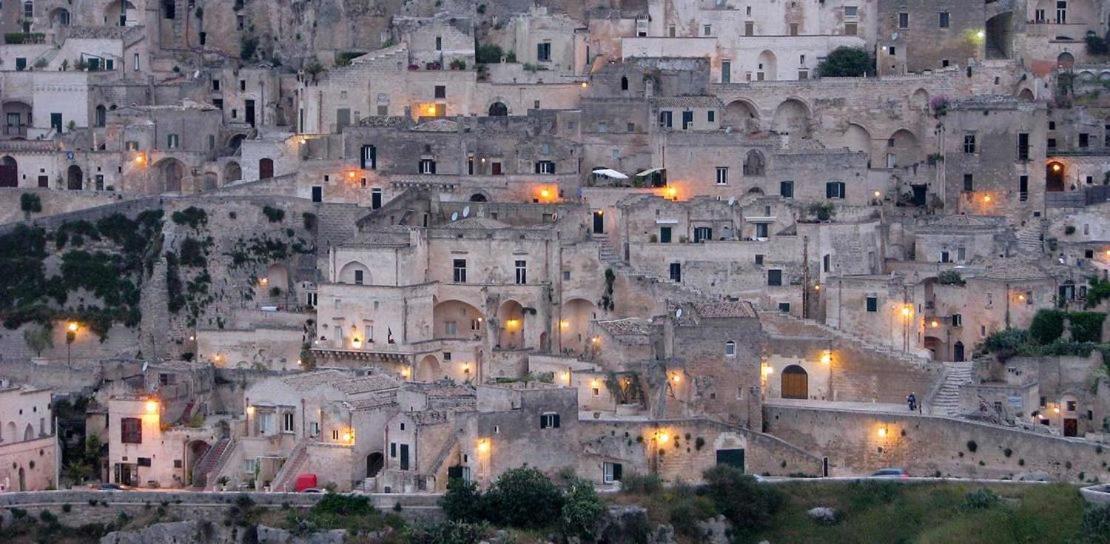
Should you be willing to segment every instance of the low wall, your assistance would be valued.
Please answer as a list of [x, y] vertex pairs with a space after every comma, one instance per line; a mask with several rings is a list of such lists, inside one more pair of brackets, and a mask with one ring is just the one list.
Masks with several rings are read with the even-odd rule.
[[[233, 505], [241, 494], [249, 496], [256, 506], [266, 508], [281, 508], [287, 505], [293, 508], [309, 508], [322, 498], [324, 494], [272, 493], [245, 493], [162, 491], [135, 491], [115, 492], [61, 490], [57, 491], [0, 493], [0, 515], [14, 508], [26, 510], [31, 515], [37, 516], [42, 510], [48, 510], [57, 515], [60, 523], [69, 526], [78, 526], [90, 523], [107, 523], [115, 520], [120, 511], [135, 516], [151, 508], [164, 507], [168, 515], [175, 515], [185, 519], [212, 518], [213, 514], [221, 516]], [[438, 494], [373, 494], [368, 495], [376, 509], [389, 512], [399, 503], [404, 513], [407, 509], [410, 514], [438, 514]], [[64, 505], [69, 505], [69, 512], [65, 512]]]
[[1057, 480], [1074, 482], [1092, 480], [1107, 481], [1110, 477], [1110, 448], [1081, 440], [1057, 437], [962, 420], [920, 415], [843, 410], [794, 406], [777, 406], [765, 405], [764, 420], [767, 432], [805, 450], [828, 457], [832, 475], [858, 475], [889, 467], [903, 468], [914, 476], [944, 476], [986, 478], [1013, 478], [1024, 473], [1042, 471]]
[[0, 225], [22, 222], [26, 220], [26, 215], [21, 208], [21, 194], [26, 193], [38, 195], [42, 206], [42, 211], [31, 215], [32, 219], [54, 215], [80, 211], [85, 209], [117, 203], [135, 198], [133, 195], [127, 195], [120, 193], [101, 191], [62, 191], [51, 189], [29, 188], [5, 188], [0, 190]]

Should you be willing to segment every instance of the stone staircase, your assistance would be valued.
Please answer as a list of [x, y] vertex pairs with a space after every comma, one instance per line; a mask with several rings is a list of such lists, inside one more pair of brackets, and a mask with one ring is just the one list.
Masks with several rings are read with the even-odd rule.
[[607, 238], [601, 237], [595, 237], [594, 240], [598, 243], [599, 249], [599, 259], [603, 264], [607, 264], [611, 267], [624, 264], [617, 251], [612, 245]]
[[[207, 490], [214, 490], [219, 476], [228, 462], [233, 456], [238, 446], [238, 442], [233, 439], [223, 439], [210, 449], [210, 452], [215, 454], [211, 463], [211, 467], [203, 474], [204, 478], [204, 488]], [[198, 473], [194, 469], [194, 479]], [[221, 446], [218, 452], [213, 450], [217, 450], [217, 446]]]
[[784, 313], [770, 312], [760, 312], [761, 321], [770, 324], [773, 330], [777, 321], [794, 324], [819, 330], [822, 334], [849, 341], [862, 350], [880, 355], [888, 359], [893, 359], [916, 365], [931, 365], [936, 363], [929, 358], [886, 345], [880, 344], [859, 336], [810, 319], [805, 319]]
[[974, 367], [974, 363], [970, 361], [962, 362], [943, 362], [944, 370], [941, 384], [932, 399], [928, 399], [928, 408], [931, 415], [947, 417], [959, 417], [959, 387], [971, 382]]
[[304, 439], [297, 443], [287, 460], [275, 476], [271, 484], [270, 489], [275, 492], [288, 492], [292, 491], [296, 476], [300, 471], [308, 457], [307, 450], [308, 439]]
[[195, 463], [192, 473], [192, 486], [204, 489], [207, 484], [207, 478], [212, 471], [221, 456], [230, 444], [231, 439], [221, 439], [216, 444], [209, 448], [201, 458]]
[[1043, 252], [1043, 239], [1047, 224], [1046, 220], [1042, 218], [1030, 220], [1026, 226], [1016, 229], [1015, 234], [1018, 241], [1018, 248], [1025, 253], [1035, 255], [1041, 255]]

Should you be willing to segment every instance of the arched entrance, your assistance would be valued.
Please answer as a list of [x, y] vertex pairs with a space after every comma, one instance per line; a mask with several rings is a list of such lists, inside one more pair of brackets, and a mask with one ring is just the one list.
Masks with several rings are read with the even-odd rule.
[[568, 354], [577, 353], [585, 353], [589, 346], [588, 328], [592, 320], [596, 319], [597, 306], [592, 302], [584, 299], [577, 298], [566, 302], [561, 307], [561, 319], [559, 324], [561, 351]]
[[749, 176], [760, 177], [765, 175], [766, 166], [763, 154], [757, 150], [749, 150], [744, 161], [742, 170], [744, 176]]
[[485, 194], [481, 193], [475, 193], [470, 196], [469, 201], [474, 202], [487, 202], [487, 198]]
[[1013, 12], [1005, 12], [994, 16], [987, 20], [985, 27], [985, 51], [988, 59], [1006, 59], [1011, 58], [1012, 52], [1012, 35], [1011, 33]]
[[57, 8], [52, 10], [49, 15], [51, 27], [65, 27], [70, 25], [70, 12], [64, 8]]
[[1024, 88], [1018, 95], [1019, 101], [1026, 102], [1031, 102], [1035, 101], [1035, 97], [1033, 91], [1028, 88]]
[[425, 382], [431, 382], [444, 377], [438, 358], [432, 355], [426, 355], [417, 363], [414, 375], [414, 381]]
[[67, 170], [67, 189], [72, 190], [83, 190], [83, 173], [80, 167], [76, 165], [70, 165]]
[[488, 111], [488, 116], [508, 116], [508, 109], [506, 105], [499, 101], [490, 105]]
[[21, 466], [18, 470], [18, 491], [26, 491], [26, 478], [25, 469]]
[[792, 136], [805, 137], [809, 136], [809, 109], [804, 103], [796, 99], [788, 99], [777, 107], [772, 120], [772, 130], [780, 134], [788, 134]]
[[242, 174], [240, 165], [236, 162], [228, 162], [224, 168], [224, 186], [232, 182], [241, 180]]
[[337, 279], [339, 283], [361, 285], [370, 284], [370, 276], [368, 267], [358, 261], [350, 261], [341, 268]]
[[500, 325], [498, 344], [498, 348], [507, 350], [518, 349], [524, 348], [524, 331], [525, 319], [522, 305], [514, 300], [508, 300], [501, 305], [498, 311], [498, 317]]
[[165, 193], [180, 193], [182, 190], [182, 182], [184, 175], [184, 165], [179, 161], [172, 158], [161, 160], [155, 167], [156, 171], [158, 177], [160, 192]]
[[957, 362], [961, 362], [965, 360], [965, 350], [964, 345], [960, 340], [954, 344], [953, 349], [953, 361]]
[[912, 132], [902, 129], [895, 132], [888, 141], [887, 168], [904, 167], [908, 167], [920, 161], [921, 149], [916, 137]]
[[0, 187], [18, 187], [18, 163], [12, 156], [4, 156], [0, 161]]
[[28, 441], [33, 440], [35, 435], [33, 425], [29, 424], [25, 427], [24, 434], [24, 441]]
[[107, 5], [104, 12], [104, 24], [112, 26], [127, 26], [130, 19], [129, 15], [133, 16], [133, 12], [136, 8], [131, 2], [124, 0], [115, 0]]
[[433, 338], [458, 339], [481, 339], [481, 335], [484, 328], [484, 317], [481, 311], [472, 305], [456, 300], [448, 300], [436, 304], [433, 309]]
[[193, 482], [193, 471], [197, 463], [210, 449], [210, 444], [203, 440], [195, 440], [188, 443], [186, 448], [185, 477], [186, 482]]
[[728, 104], [724, 110], [723, 121], [723, 125], [732, 129], [747, 132], [755, 132], [759, 130], [759, 117], [756, 109], [751, 103], [744, 100], [737, 100]]
[[12, 422], [8, 422], [4, 432], [5, 439], [13, 442], [18, 441], [17, 432], [17, 428], [16, 423]]
[[259, 160], [259, 179], [271, 179], [274, 175], [274, 164], [272, 159], [268, 158], [263, 158]]
[[781, 378], [781, 397], [785, 399], [808, 399], [808, 374], [800, 365], [790, 365], [783, 370]]
[[852, 151], [865, 153], [870, 160], [872, 150], [870, 133], [862, 126], [853, 123], [849, 125], [844, 134], [844, 146]]
[[757, 60], [757, 68], [756, 77], [757, 81], [772, 81], [777, 80], [777, 58], [775, 54], [768, 50], [764, 50], [759, 56]]
[[1071, 70], [1075, 63], [1075, 59], [1074, 55], [1068, 52], [1063, 52], [1058, 56], [1057, 61], [1058, 68], [1065, 70]]
[[1053, 161], [1048, 164], [1046, 168], [1046, 183], [1045, 190], [1049, 192], [1060, 192], [1065, 190], [1065, 185], [1066, 167], [1060, 162]]
[[371, 452], [366, 458], [366, 478], [372, 478], [377, 476], [384, 466], [384, 454], [381, 452]]

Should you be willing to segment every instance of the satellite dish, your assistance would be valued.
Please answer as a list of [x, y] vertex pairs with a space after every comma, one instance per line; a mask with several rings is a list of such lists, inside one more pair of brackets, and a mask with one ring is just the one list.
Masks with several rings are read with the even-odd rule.
[[675, 313], [675, 317], [677, 318], [681, 318], [683, 313], [682, 309], [680, 308], [678, 308]]
[[451, 216], [451, 221], [456, 221], [458, 218], [458, 212], [453, 212]]
[[470, 210], [469, 206], [465, 206], [462, 212], [462, 217], [465, 218], [469, 216]]

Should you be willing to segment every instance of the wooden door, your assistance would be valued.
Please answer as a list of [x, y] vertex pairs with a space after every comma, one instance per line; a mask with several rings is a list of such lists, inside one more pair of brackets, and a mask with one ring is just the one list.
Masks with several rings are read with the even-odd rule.
[[799, 366], [792, 365], [783, 370], [781, 381], [781, 397], [787, 399], [808, 399], [808, 376], [805, 370]]

